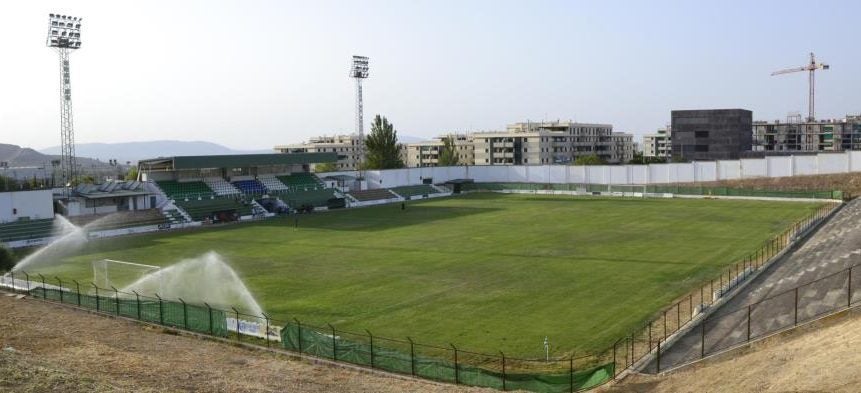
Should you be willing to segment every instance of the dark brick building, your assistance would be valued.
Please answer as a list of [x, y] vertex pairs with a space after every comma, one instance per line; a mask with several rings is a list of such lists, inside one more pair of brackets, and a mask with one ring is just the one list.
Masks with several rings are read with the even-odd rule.
[[752, 150], [752, 112], [744, 109], [715, 109], [711, 110], [675, 110], [671, 112], [672, 146], [672, 155], [687, 160], [703, 160], [738, 159], [741, 153]]

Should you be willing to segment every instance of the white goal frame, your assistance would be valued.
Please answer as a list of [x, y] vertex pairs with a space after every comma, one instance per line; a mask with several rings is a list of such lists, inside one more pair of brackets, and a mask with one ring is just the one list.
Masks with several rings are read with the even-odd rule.
[[108, 259], [101, 259], [92, 262], [93, 274], [93, 283], [103, 289], [114, 288], [114, 284], [110, 279], [110, 266], [122, 266], [127, 269], [132, 268], [140, 272], [135, 279], [136, 280], [148, 274], [161, 270], [163, 267], [131, 262]]

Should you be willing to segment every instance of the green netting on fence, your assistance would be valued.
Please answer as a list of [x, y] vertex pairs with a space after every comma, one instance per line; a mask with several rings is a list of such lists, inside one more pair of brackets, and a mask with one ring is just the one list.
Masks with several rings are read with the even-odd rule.
[[839, 200], [843, 198], [843, 192], [838, 190], [828, 191], [788, 191], [744, 189], [725, 187], [709, 187], [666, 185], [625, 185], [542, 183], [466, 183], [462, 185], [462, 190], [469, 191], [572, 191], [591, 192], [629, 192], [636, 193], [643, 192], [657, 194], [669, 194], [715, 196], [735, 196], [758, 197], [789, 198], [834, 199]]
[[75, 304], [85, 308], [159, 324], [181, 328], [191, 331], [223, 337], [228, 337], [228, 331], [226, 321], [226, 314], [220, 310], [194, 305], [178, 303], [170, 301], [155, 301], [148, 299], [127, 298], [121, 293], [119, 298], [113, 291], [100, 291], [100, 295], [79, 293], [72, 291], [38, 287], [30, 290], [32, 296], [70, 304]]
[[[480, 357], [479, 362], [485, 364], [492, 364], [493, 368], [484, 368], [461, 361], [456, 364], [454, 360], [454, 350], [419, 346], [411, 347], [409, 343], [386, 340], [381, 345], [378, 340], [371, 345], [372, 337], [339, 332], [322, 332], [304, 325], [289, 323], [282, 330], [282, 345], [287, 349], [317, 356], [407, 375], [415, 375], [422, 378], [444, 382], [499, 389], [521, 389], [539, 392], [567, 392], [572, 390], [583, 390], [603, 384], [613, 378], [614, 367], [613, 363], [575, 372], [565, 371], [550, 373], [502, 372], [502, 359], [499, 357], [460, 352], [463, 357]], [[416, 348], [429, 351], [441, 351], [446, 357], [430, 357], [418, 352]], [[389, 348], [400, 345], [399, 349]]]

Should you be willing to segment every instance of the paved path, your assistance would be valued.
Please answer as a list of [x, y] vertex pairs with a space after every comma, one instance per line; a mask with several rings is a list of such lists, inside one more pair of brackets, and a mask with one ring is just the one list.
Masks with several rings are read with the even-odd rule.
[[[793, 325], [797, 320], [801, 322], [835, 309], [846, 306], [848, 301], [856, 302], [861, 300], [861, 267], [852, 271], [850, 292], [848, 272], [838, 273], [852, 266], [861, 264], [861, 200], [854, 200], [845, 206], [802, 245], [780, 263], [771, 266], [733, 298], [713, 313], [705, 322], [705, 336], [701, 326], [697, 326], [681, 338], [669, 348], [663, 349], [660, 364], [662, 370], [682, 365], [701, 357], [704, 340], [706, 355], [746, 341], [748, 334], [753, 338]], [[656, 366], [654, 361], [645, 368], [643, 372], [655, 372]], [[797, 295], [794, 288], [808, 283], [812, 283], [799, 288]], [[796, 317], [796, 300], [799, 308]]]

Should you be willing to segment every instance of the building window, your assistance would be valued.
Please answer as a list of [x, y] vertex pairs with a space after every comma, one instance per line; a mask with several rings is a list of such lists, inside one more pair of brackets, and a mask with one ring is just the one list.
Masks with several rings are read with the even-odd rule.
[[709, 145], [695, 145], [695, 152], [708, 152], [709, 150]]
[[695, 131], [695, 138], [708, 138], [709, 136], [709, 131]]

